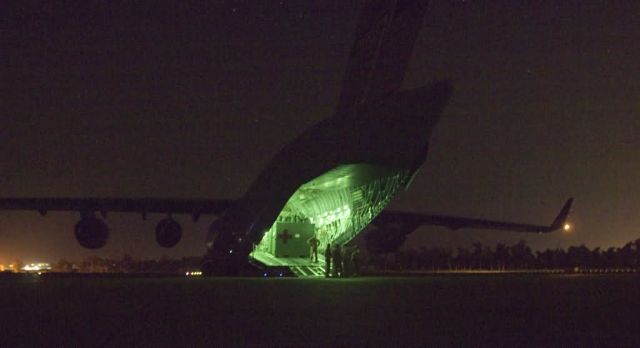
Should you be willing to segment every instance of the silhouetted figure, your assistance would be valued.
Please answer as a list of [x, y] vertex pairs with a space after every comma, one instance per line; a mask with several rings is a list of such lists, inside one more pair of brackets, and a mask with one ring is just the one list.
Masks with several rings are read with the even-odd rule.
[[340, 244], [336, 245], [333, 251], [333, 273], [335, 277], [341, 277], [342, 275], [342, 251], [340, 245], [338, 245]]
[[325, 277], [329, 277], [331, 274], [331, 266], [332, 252], [330, 244], [327, 244], [327, 246], [325, 252]]
[[351, 247], [345, 246], [343, 247], [342, 256], [342, 277], [347, 277], [351, 276], [352, 270], [351, 259], [350, 255], [351, 251]]
[[351, 275], [356, 276], [360, 275], [360, 250], [356, 245], [351, 252]]
[[309, 244], [310, 248], [310, 258], [312, 262], [317, 262], [318, 260], [318, 247], [320, 243], [320, 242], [316, 237], [314, 234], [307, 242]]

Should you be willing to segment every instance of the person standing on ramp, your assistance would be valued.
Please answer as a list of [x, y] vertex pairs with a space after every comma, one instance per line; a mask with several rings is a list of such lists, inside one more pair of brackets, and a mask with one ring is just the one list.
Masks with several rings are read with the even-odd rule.
[[339, 277], [343, 276], [342, 267], [342, 251], [340, 246], [339, 244], [334, 247], [333, 252], [333, 269], [334, 273], [333, 273], [335, 277]]
[[318, 247], [320, 243], [320, 241], [316, 238], [315, 234], [310, 238], [308, 239], [307, 243], [309, 244], [310, 248], [310, 258], [312, 262], [318, 262]]
[[331, 273], [331, 266], [332, 252], [330, 244], [328, 243], [326, 248], [325, 251], [325, 277], [330, 277]]

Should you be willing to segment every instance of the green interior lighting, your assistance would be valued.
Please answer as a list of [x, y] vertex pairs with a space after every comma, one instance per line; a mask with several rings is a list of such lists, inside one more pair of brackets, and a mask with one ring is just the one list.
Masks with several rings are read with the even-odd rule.
[[267, 231], [251, 256], [268, 265], [287, 265], [308, 262], [310, 250], [307, 242], [313, 235], [320, 241], [319, 256], [323, 255], [327, 245], [345, 244], [351, 240], [375, 218], [400, 188], [404, 187], [410, 177], [409, 171], [392, 169], [368, 164], [350, 164], [339, 166], [300, 186], [290, 198], [280, 213], [272, 227]]

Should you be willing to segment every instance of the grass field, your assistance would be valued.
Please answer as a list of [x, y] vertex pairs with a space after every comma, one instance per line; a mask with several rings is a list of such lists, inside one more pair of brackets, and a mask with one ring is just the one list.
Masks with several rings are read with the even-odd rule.
[[0, 307], [2, 320], [0, 347], [43, 346], [62, 347], [156, 347], [315, 346], [319, 347], [494, 346], [640, 346], [640, 277], [632, 275], [446, 275], [448, 276], [341, 279], [126, 278], [54, 277], [0, 277]]

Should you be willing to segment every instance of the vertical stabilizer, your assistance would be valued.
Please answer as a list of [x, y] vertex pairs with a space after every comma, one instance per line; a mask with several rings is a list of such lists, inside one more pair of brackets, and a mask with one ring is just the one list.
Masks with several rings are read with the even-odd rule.
[[416, 39], [420, 29], [427, 6], [427, 0], [368, 0], [357, 23], [355, 41], [348, 60], [342, 88], [337, 107], [337, 112], [344, 112], [355, 106], [394, 92], [400, 89]]

